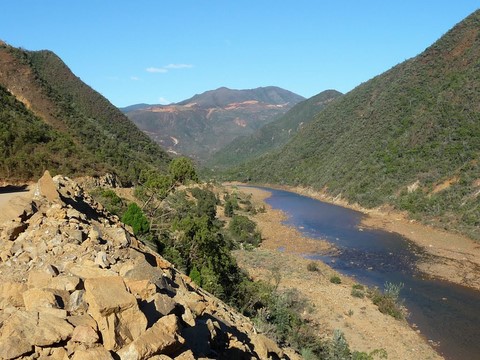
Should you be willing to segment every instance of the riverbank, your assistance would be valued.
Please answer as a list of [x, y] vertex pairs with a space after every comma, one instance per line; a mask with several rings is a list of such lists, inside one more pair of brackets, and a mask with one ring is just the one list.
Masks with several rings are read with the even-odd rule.
[[448, 281], [480, 291], [480, 243], [459, 234], [451, 233], [425, 225], [409, 219], [403, 213], [389, 209], [366, 209], [337, 197], [332, 197], [324, 193], [300, 187], [276, 186], [270, 187], [290, 191], [329, 203], [359, 211], [366, 215], [362, 221], [362, 225], [366, 227], [377, 228], [400, 234], [425, 250], [425, 256], [416, 264], [419, 270], [428, 276]]
[[[235, 255], [240, 266], [248, 271], [254, 279], [272, 280], [274, 276], [280, 278], [279, 289], [295, 289], [313, 305], [312, 312], [306, 315], [318, 328], [320, 333], [332, 333], [335, 328], [343, 332], [352, 349], [368, 352], [384, 348], [388, 354], [388, 359], [442, 359], [416, 329], [412, 329], [405, 321], [400, 321], [379, 312], [378, 308], [367, 298], [359, 298], [351, 295], [352, 287], [355, 283], [353, 279], [341, 275], [322, 262], [316, 262], [319, 271], [310, 271], [306, 268], [311, 261], [304, 258], [300, 255], [313, 252], [325, 253], [334, 250], [326, 241], [308, 239], [294, 228], [281, 224], [286, 215], [281, 212], [266, 205], [266, 212], [255, 215], [255, 219], [262, 233], [262, 243], [259, 249], [251, 251], [236, 251]], [[239, 190], [252, 195], [253, 201], [260, 205], [269, 195], [268, 191], [252, 188], [243, 188]], [[329, 279], [334, 275], [339, 276], [342, 280], [342, 284], [332, 284]]]

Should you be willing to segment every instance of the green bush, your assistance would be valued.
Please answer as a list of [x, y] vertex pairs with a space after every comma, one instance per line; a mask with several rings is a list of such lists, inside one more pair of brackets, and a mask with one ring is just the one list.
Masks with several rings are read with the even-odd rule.
[[394, 318], [399, 320], [405, 318], [405, 310], [400, 301], [399, 296], [400, 292], [403, 287], [403, 283], [395, 284], [388, 282], [386, 282], [384, 286], [384, 292], [382, 292], [377, 288], [372, 289], [368, 294], [374, 304], [378, 306], [379, 311], [385, 314], [391, 315]]
[[247, 217], [242, 215], [234, 215], [231, 220], [229, 226], [229, 232], [238, 243], [245, 245], [258, 246], [261, 241], [261, 234], [257, 231], [255, 222], [254, 222]]
[[336, 275], [334, 275], [330, 277], [330, 282], [336, 284], [341, 284], [341, 282], [342, 282], [340, 277]]
[[136, 203], [130, 203], [125, 213], [122, 217], [121, 221], [128, 225], [132, 226], [135, 235], [139, 234], [143, 234], [149, 231], [149, 221], [146, 217], [143, 212], [140, 208]]

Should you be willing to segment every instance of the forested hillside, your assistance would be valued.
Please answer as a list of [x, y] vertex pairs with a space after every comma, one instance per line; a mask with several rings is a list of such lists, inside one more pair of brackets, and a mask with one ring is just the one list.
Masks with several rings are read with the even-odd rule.
[[401, 210], [407, 210], [412, 217], [449, 229], [454, 229], [480, 239], [480, 23], [480, 11], [476, 11], [418, 56], [402, 63], [356, 88], [322, 111], [311, 124], [302, 129], [288, 144], [274, 153], [255, 160], [231, 172], [231, 178], [283, 184], [309, 186], [369, 207], [390, 204]]
[[206, 166], [210, 168], [219, 168], [219, 169], [231, 167], [264, 154], [285, 144], [304, 126], [313, 120], [314, 116], [335, 99], [343, 94], [335, 90], [327, 90], [299, 103], [289, 110], [287, 113], [276, 120], [262, 127], [251, 135], [237, 138], [215, 153], [208, 161]]
[[[56, 55], [49, 51], [32, 52], [4, 45], [0, 45], [0, 83], [2, 87], [2, 108], [10, 107], [15, 110], [2, 112], [2, 126], [9, 131], [2, 134], [5, 140], [3, 146], [11, 150], [15, 147], [10, 139], [15, 138], [23, 143], [22, 150], [11, 153], [20, 168], [37, 170], [12, 173], [6, 168], [1, 170], [3, 178], [22, 178], [26, 180], [36, 177], [46, 168], [54, 172], [61, 172], [66, 175], [78, 175], [106, 169], [115, 173], [126, 183], [135, 181], [143, 168], [165, 169], [169, 159], [165, 152], [145, 135], [118, 110], [102, 96], [80, 80], [70, 70]], [[40, 120], [45, 123], [38, 127], [52, 134], [55, 143], [62, 139], [66, 146], [42, 146], [42, 152], [33, 151], [28, 157], [21, 158], [20, 154], [33, 146], [35, 150], [40, 149], [29, 143], [30, 135], [20, 136], [21, 127], [32, 121], [36, 123]], [[46, 143], [45, 135], [40, 142], [32, 138], [32, 143]], [[11, 100], [12, 94], [18, 101]], [[41, 169], [37, 168], [40, 163], [43, 164]], [[3, 159], [8, 162], [14, 159]]]

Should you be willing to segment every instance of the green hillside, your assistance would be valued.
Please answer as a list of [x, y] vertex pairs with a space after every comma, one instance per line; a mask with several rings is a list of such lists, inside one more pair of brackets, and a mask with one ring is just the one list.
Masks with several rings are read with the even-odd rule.
[[[49, 51], [30, 52], [4, 45], [0, 47], [0, 84], [9, 89], [10, 93], [29, 108], [25, 119], [20, 116], [6, 118], [2, 121], [11, 122], [8, 129], [15, 129], [34, 114], [49, 126], [50, 130], [72, 143], [75, 149], [69, 159], [72, 160], [67, 168], [56, 169], [51, 162], [53, 172], [61, 171], [66, 175], [79, 175], [99, 170], [108, 169], [120, 176], [121, 180], [125, 182], [135, 181], [141, 169], [153, 167], [164, 170], [169, 159], [165, 152], [142, 132], [124, 115], [106, 99], [75, 76], [59, 57]], [[32, 167], [32, 156], [25, 159], [24, 167]], [[53, 149], [50, 155], [44, 157], [59, 158], [59, 152]], [[7, 178], [17, 174], [3, 174]], [[5, 95], [1, 101], [7, 101]], [[44, 150], [48, 152], [48, 147]]]
[[278, 119], [262, 127], [251, 135], [237, 138], [215, 153], [209, 160], [205, 166], [209, 168], [217, 168], [221, 169], [231, 167], [257, 157], [281, 146], [287, 143], [297, 132], [302, 127], [309, 123], [317, 113], [336, 98], [342, 95], [340, 92], [333, 90], [327, 90], [308, 99], [299, 103]]
[[480, 240], [480, 11], [476, 11], [421, 54], [368, 81], [342, 97], [320, 113], [313, 122], [304, 128], [284, 147], [272, 154], [251, 162], [232, 172], [231, 177], [262, 182], [309, 186], [319, 189], [326, 189], [331, 195], [340, 195], [352, 202], [368, 207], [390, 204], [401, 210], [407, 210], [413, 217], [438, 226], [460, 231]]
[[0, 154], [0, 178], [12, 181], [20, 181], [40, 177], [45, 169], [54, 169], [59, 173], [64, 173], [68, 174], [86, 172], [86, 175], [92, 175], [98, 172], [112, 171], [103, 164], [96, 164], [92, 155], [84, 151], [73, 142], [72, 138], [55, 130], [37, 117], [3, 87], [0, 85]]

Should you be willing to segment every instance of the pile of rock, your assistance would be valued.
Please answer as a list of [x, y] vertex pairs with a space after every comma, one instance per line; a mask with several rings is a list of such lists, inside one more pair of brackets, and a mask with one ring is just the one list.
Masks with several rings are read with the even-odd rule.
[[130, 229], [96, 203], [72, 180], [59, 176], [52, 178], [47, 171], [37, 184], [33, 198], [27, 202], [17, 217], [0, 226], [0, 359], [171, 359], [222, 358], [226, 359], [277, 358], [297, 358], [292, 349], [281, 349], [275, 342], [256, 332], [250, 321], [214, 297], [193, 284], [189, 278], [179, 272], [168, 262], [135, 239]]

